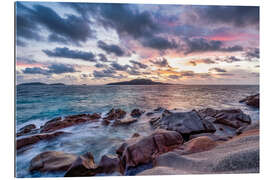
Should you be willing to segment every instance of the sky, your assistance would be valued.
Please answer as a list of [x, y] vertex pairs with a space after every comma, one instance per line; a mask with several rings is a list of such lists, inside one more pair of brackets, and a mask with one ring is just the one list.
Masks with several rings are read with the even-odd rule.
[[208, 6], [141, 4], [112, 4], [90, 3], [17, 2], [15, 6], [16, 10], [16, 84], [31, 82], [99, 85], [112, 82], [125, 81], [140, 78], [151, 79], [155, 81], [177, 84], [259, 84], [259, 7], [245, 6]]

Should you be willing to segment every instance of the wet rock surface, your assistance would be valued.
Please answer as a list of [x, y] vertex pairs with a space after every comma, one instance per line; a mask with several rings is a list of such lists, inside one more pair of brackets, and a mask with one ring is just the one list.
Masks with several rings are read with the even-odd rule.
[[239, 101], [241, 103], [245, 103], [250, 106], [257, 108], [259, 108], [260, 104], [260, 94], [256, 94], [254, 95], [248, 96], [245, 98]]
[[31, 160], [30, 165], [30, 169], [29, 167], [30, 172], [38, 171], [41, 172], [57, 172], [66, 171], [71, 165], [77, 157], [76, 155], [68, 153], [63, 152], [51, 151], [46, 151], [36, 156]]
[[31, 145], [39, 142], [40, 141], [46, 140], [50, 140], [62, 135], [66, 134], [70, 134], [71, 133], [61, 132], [63, 131], [58, 131], [58, 132], [42, 134], [38, 134], [31, 136], [23, 138], [17, 139], [16, 142], [16, 146], [17, 150], [29, 145]]
[[132, 110], [130, 115], [135, 118], [140, 117], [145, 111], [138, 109], [134, 109]]
[[77, 177], [90, 176], [94, 176], [98, 173], [98, 169], [94, 161], [94, 159], [93, 155], [89, 152], [86, 153], [78, 157], [77, 158], [71, 165], [67, 171], [64, 176], [67, 177]]
[[19, 129], [19, 131], [16, 135], [17, 137], [29, 134], [35, 130], [36, 130], [36, 126], [34, 124], [30, 124], [28, 125], [27, 125]]
[[108, 121], [121, 119], [125, 117], [126, 113], [124, 110], [120, 109], [114, 109], [114, 108], [110, 110], [106, 115], [107, 116], [102, 119], [107, 120], [108, 120]]
[[47, 132], [53, 132], [53, 131], [68, 127], [79, 124], [87, 122], [92, 122], [96, 121], [102, 117], [99, 114], [95, 113], [93, 114], [82, 114], [67, 116], [64, 118], [63, 119], [60, 117], [55, 118], [45, 123], [44, 126], [41, 127], [41, 131], [42, 133]]
[[230, 109], [218, 110], [210, 108], [204, 108], [206, 109], [187, 111], [189, 112], [184, 112], [170, 111], [163, 109], [161, 115], [159, 116], [152, 117], [149, 122], [154, 129], [158, 128], [175, 131], [179, 132], [183, 137], [186, 142], [193, 136], [199, 135], [197, 137], [201, 136], [206, 133], [210, 134], [209, 137], [211, 136], [215, 139], [226, 140], [231, 136], [235, 135], [237, 129], [247, 126], [251, 123], [251, 118], [239, 109]]
[[183, 140], [180, 134], [174, 131], [158, 130], [149, 136], [144, 137], [140, 136], [138, 137], [132, 138], [128, 141], [120, 146], [117, 152], [120, 158], [121, 166], [125, 169], [132, 167], [134, 167], [141, 164], [146, 164], [150, 162], [157, 156], [160, 154], [167, 152], [177, 147], [183, 143]]

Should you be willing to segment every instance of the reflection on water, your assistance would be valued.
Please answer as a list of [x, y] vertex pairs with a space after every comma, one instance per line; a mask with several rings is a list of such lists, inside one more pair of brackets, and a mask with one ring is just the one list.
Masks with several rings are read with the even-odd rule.
[[[254, 122], [259, 119], [259, 111], [238, 102], [242, 98], [251, 94], [256, 94], [259, 90], [259, 86], [226, 86], [222, 85], [218, 86], [182, 86], [184, 85], [162, 86], [155, 85], [153, 86], [17, 86], [16, 127], [17, 129], [29, 123], [35, 123], [38, 127], [46, 121], [58, 116], [64, 116], [72, 114], [97, 112], [103, 114], [113, 107], [117, 108], [121, 108], [126, 111], [130, 111], [135, 108], [150, 110], [160, 106], [168, 109], [172, 109], [176, 108], [182, 111], [210, 107], [219, 109], [226, 108], [239, 108], [251, 116]], [[46, 150], [53, 150], [62, 151], [79, 154], [89, 151], [93, 153], [97, 163], [103, 154], [114, 153], [119, 144], [136, 132], [145, 135], [150, 133], [151, 129], [146, 119], [138, 122], [125, 127], [120, 127], [102, 126], [99, 122], [87, 124], [66, 128], [65, 131], [73, 132], [70, 136], [61, 137], [55, 140], [47, 142], [42, 142], [34, 145], [28, 150], [17, 155], [17, 177], [61, 176], [64, 174], [28, 174], [29, 161], [36, 155]]]

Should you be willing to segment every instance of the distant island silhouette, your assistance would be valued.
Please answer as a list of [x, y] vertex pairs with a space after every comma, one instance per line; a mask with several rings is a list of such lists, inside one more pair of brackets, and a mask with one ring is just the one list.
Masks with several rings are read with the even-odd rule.
[[133, 79], [135, 80], [126, 81], [111, 83], [105, 84], [108, 85], [170, 85], [172, 84], [166, 83], [152, 81], [151, 79]]
[[19, 86], [24, 85], [64, 85], [66, 84], [60, 83], [55, 83], [49, 84], [38, 82], [31, 82], [29, 83], [25, 83], [19, 84]]

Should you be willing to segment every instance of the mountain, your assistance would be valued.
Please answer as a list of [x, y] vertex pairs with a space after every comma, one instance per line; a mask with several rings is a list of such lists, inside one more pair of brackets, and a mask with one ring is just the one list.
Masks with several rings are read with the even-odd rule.
[[135, 80], [126, 81], [111, 83], [105, 85], [171, 85], [167, 83], [165, 83], [152, 81], [151, 79], [133, 79]]

